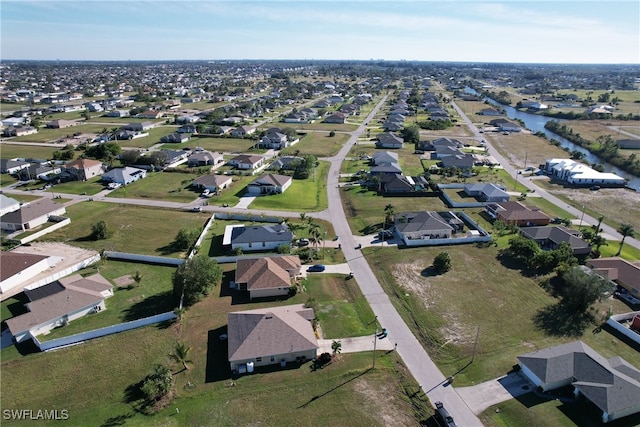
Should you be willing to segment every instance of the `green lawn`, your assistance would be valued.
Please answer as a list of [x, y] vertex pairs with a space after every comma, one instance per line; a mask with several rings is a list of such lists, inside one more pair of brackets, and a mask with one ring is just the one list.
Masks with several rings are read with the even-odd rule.
[[12, 141], [43, 142], [53, 141], [68, 135], [72, 135], [75, 133], [99, 133], [104, 127], [103, 125], [95, 124], [82, 124], [60, 129], [56, 129], [40, 128], [37, 134], [27, 135], [13, 138]]
[[[97, 202], [83, 202], [67, 207], [67, 216], [71, 218], [71, 224], [59, 230], [53, 232], [39, 239], [49, 241], [62, 241], [81, 247], [100, 251], [104, 249], [127, 252], [174, 257], [181, 257], [185, 254], [176, 249], [172, 244], [179, 230], [184, 227], [189, 228], [202, 228], [209, 217], [208, 214], [153, 208], [139, 207]], [[108, 239], [95, 241], [88, 238], [94, 225], [103, 219], [112, 233]]]
[[306, 154], [321, 157], [333, 156], [338, 152], [349, 138], [349, 134], [337, 133], [335, 136], [331, 137], [327, 133], [313, 132], [309, 132], [296, 144], [286, 148], [280, 153], [283, 155], [292, 155], [299, 151], [299, 154], [305, 155]]
[[101, 181], [101, 176], [97, 176], [86, 181], [72, 181], [58, 184], [46, 191], [53, 193], [74, 194], [78, 195], [85, 194], [89, 196], [95, 195], [106, 188], [104, 184]]
[[[579, 338], [557, 336], [534, 325], [534, 318], [544, 308], [555, 304], [556, 300], [537, 284], [538, 279], [523, 276], [518, 270], [507, 268], [496, 259], [497, 247], [480, 248], [470, 245], [406, 249], [387, 248], [365, 248], [367, 259], [383, 287], [402, 316], [445, 375], [452, 375], [470, 362], [477, 326], [480, 330], [476, 359], [474, 363], [456, 375], [456, 382], [464, 386], [500, 376], [510, 370], [518, 355]], [[606, 332], [592, 333], [593, 325], [579, 337], [607, 358], [617, 354], [636, 366], [640, 365], [640, 353]], [[435, 256], [442, 251], [448, 252], [452, 260], [452, 270], [443, 275], [433, 276], [425, 269], [430, 266]], [[628, 311], [628, 307], [617, 300], [609, 299], [598, 306], [598, 319], [611, 307], [615, 313]]]
[[160, 144], [160, 138], [176, 131], [176, 127], [164, 126], [160, 126], [144, 131], [149, 134], [149, 136], [127, 140], [120, 140], [116, 141], [120, 146], [125, 147], [145, 148], [149, 148], [156, 144]]
[[169, 144], [170, 143], [163, 144], [163, 148], [177, 150], [183, 149], [185, 147], [193, 148], [197, 146], [209, 151], [216, 152], [236, 152], [240, 153], [251, 152], [251, 153], [264, 152], [264, 150], [250, 150], [256, 142], [256, 140], [225, 137], [215, 138], [217, 137], [192, 137], [188, 142], [180, 144], [175, 143]]
[[191, 183], [200, 175], [196, 173], [148, 172], [145, 178], [111, 192], [108, 197], [161, 200], [188, 204], [198, 198], [200, 193], [191, 187]]
[[307, 179], [301, 180], [294, 180], [289, 188], [283, 194], [272, 195], [261, 197], [257, 197], [250, 207], [252, 209], [289, 210], [304, 212], [313, 211], [319, 211], [327, 208], [328, 204], [326, 189], [326, 179], [329, 168], [329, 162], [321, 162], [316, 169], [314, 175]]
[[316, 121], [315, 123], [305, 124], [291, 123], [287, 123], [281, 122], [273, 123], [274, 126], [282, 128], [293, 128], [299, 131], [311, 130], [331, 132], [329, 131], [336, 131], [351, 132], [356, 130], [358, 126], [357, 125], [345, 123], [346, 124], [337, 124], [323, 123], [320, 121]]
[[[22, 158], [51, 159], [53, 158], [53, 152], [61, 149], [57, 147], [31, 146], [33, 145], [12, 144], [10, 141], [3, 141], [0, 146], [0, 155], [3, 159]], [[2, 176], [3, 181], [6, 176], [4, 173]], [[36, 135], [28, 135], [32, 137]]]

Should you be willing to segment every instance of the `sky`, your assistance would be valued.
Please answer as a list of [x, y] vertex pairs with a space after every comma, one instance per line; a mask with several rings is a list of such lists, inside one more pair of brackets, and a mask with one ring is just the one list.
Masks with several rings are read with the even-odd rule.
[[401, 0], [392, 2], [372, 0], [338, 1], [312, 0], [245, 1], [189, 0], [81, 0], [0, 0], [0, 59], [61, 60], [210, 60], [233, 59], [332, 59], [536, 63], [571, 63], [640, 64], [640, 0], [575, 0], [514, 0], [497, 2], [445, 0]]

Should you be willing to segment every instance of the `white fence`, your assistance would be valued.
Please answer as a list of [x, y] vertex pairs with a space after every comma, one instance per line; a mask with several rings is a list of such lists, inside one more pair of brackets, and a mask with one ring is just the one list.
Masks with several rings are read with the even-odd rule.
[[71, 222], [70, 218], [67, 218], [62, 221], [48, 227], [42, 230], [20, 239], [21, 244], [25, 244], [54, 231], [67, 225]]
[[37, 288], [48, 284], [58, 280], [99, 261], [101, 258], [99, 254], [96, 254], [76, 264], [65, 269], [52, 274], [44, 278], [25, 286], [25, 289], [29, 290]]
[[209, 219], [206, 224], [202, 232], [195, 243], [193, 248], [188, 257], [190, 259], [194, 257], [197, 252], [198, 247], [201, 245], [204, 238], [213, 224], [215, 219], [215, 212]]
[[174, 319], [178, 316], [173, 312], [167, 312], [145, 318], [93, 330], [43, 342], [39, 341], [35, 336], [33, 340], [42, 352], [65, 346], [81, 343], [88, 340], [145, 326], [152, 324]]
[[156, 256], [146, 255], [127, 253], [112, 251], [103, 251], [104, 256], [110, 259], [115, 259], [147, 263], [165, 265], [180, 265], [184, 263], [184, 259], [171, 258], [167, 257]]
[[624, 326], [621, 322], [631, 322], [636, 315], [640, 315], [640, 311], [633, 312], [625, 313], [610, 316], [606, 323], [614, 329], [638, 344], [640, 344], [640, 334], [633, 331], [629, 328]]

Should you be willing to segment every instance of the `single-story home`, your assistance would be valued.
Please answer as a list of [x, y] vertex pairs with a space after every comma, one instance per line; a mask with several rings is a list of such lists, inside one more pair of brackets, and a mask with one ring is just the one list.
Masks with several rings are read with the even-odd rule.
[[3, 194], [0, 194], [0, 217], [6, 213], [12, 212], [20, 209], [20, 202]]
[[598, 185], [603, 186], [618, 187], [626, 185], [625, 179], [613, 173], [605, 173], [597, 171], [585, 164], [569, 159], [550, 159], [545, 162], [544, 172], [560, 180], [579, 186], [587, 186]]
[[229, 160], [228, 164], [237, 168], [238, 169], [248, 170], [255, 169], [259, 168], [264, 162], [264, 157], [256, 155], [241, 154]]
[[50, 216], [61, 216], [65, 214], [66, 210], [64, 204], [56, 203], [52, 200], [47, 198], [43, 198], [32, 202], [22, 204], [19, 209], [5, 214], [0, 217], [0, 224], [2, 229], [11, 232], [23, 230], [28, 230], [39, 226], [49, 221]]
[[606, 359], [582, 341], [575, 341], [517, 356], [521, 372], [535, 385], [543, 391], [551, 391], [562, 387], [573, 386], [574, 397], [582, 396], [592, 403], [602, 411], [602, 422], [606, 423], [633, 414], [640, 412], [640, 370], [618, 356]]
[[454, 233], [462, 230], [464, 226], [463, 222], [454, 212], [446, 212], [424, 211], [422, 212], [412, 212], [400, 213], [395, 216], [394, 224], [394, 228], [397, 234], [404, 240], [420, 240], [443, 239], [450, 239]]
[[237, 260], [235, 278], [235, 285], [238, 290], [248, 292], [251, 300], [255, 298], [281, 296], [287, 296], [292, 286], [292, 280], [301, 272], [301, 263], [298, 256], [293, 256], [288, 255], [284, 256], [255, 258], [242, 258]]
[[2, 251], [0, 258], [0, 293], [3, 293], [21, 284], [54, 266], [60, 258], [43, 255], [21, 253], [12, 251]]
[[323, 121], [325, 122], [323, 123], [339, 124], [343, 124], [345, 123], [348, 116], [347, 114], [341, 112], [337, 112], [327, 116]]
[[123, 185], [127, 185], [138, 180], [146, 177], [146, 170], [132, 167], [125, 167], [123, 168], [114, 168], [107, 172], [102, 175], [102, 181], [109, 183], [117, 183]]
[[395, 149], [402, 148], [404, 143], [404, 139], [400, 136], [397, 135], [392, 132], [386, 132], [378, 135], [377, 136], [376, 148], [388, 148]]
[[249, 194], [279, 194], [284, 192], [292, 185], [292, 177], [287, 175], [269, 174], [265, 174], [257, 178], [246, 186]]
[[31, 163], [23, 159], [19, 159], [0, 159], [0, 173], [6, 173], [11, 175], [18, 174], [21, 170], [30, 168]]
[[588, 259], [586, 263], [594, 272], [624, 288], [636, 298], [640, 298], [640, 261], [635, 261], [631, 262], [619, 257], [609, 257], [607, 258]]
[[278, 131], [274, 130], [270, 130], [261, 138], [259, 143], [259, 147], [263, 148], [276, 149], [282, 149], [288, 147], [289, 143], [287, 135]]
[[3, 130], [3, 136], [11, 137], [14, 136], [22, 136], [34, 134], [38, 133], [38, 129], [35, 127], [27, 125], [24, 125], [16, 127], [9, 127]]
[[249, 372], [254, 367], [278, 364], [284, 367], [286, 363], [295, 362], [301, 363], [317, 358], [318, 342], [311, 322], [314, 318], [313, 308], [305, 308], [303, 304], [258, 309], [228, 313], [228, 357], [231, 369], [235, 372], [246, 370], [250, 365]]
[[491, 125], [496, 127], [502, 132], [519, 132], [523, 129], [521, 127], [503, 118], [499, 118], [501, 119], [495, 119], [490, 121]]
[[244, 125], [246, 126], [241, 126], [231, 131], [231, 135], [235, 137], [243, 137], [248, 136], [256, 132], [256, 128], [250, 126]]
[[224, 158], [222, 153], [216, 152], [212, 152], [204, 150], [200, 150], [192, 152], [188, 159], [188, 167], [211, 166], [215, 166], [224, 163]]
[[232, 177], [225, 175], [217, 175], [207, 174], [197, 178], [192, 182], [192, 186], [198, 189], [203, 190], [207, 190], [213, 193], [216, 193], [227, 187], [231, 185], [232, 181]]
[[473, 197], [482, 202], [505, 202], [509, 201], [509, 195], [506, 190], [506, 187], [492, 183], [473, 183], [464, 185], [464, 191], [468, 196]]
[[184, 133], [175, 132], [164, 136], [160, 138], [160, 142], [165, 143], [184, 143], [189, 141], [190, 139], [190, 135], [185, 133]]
[[72, 120], [64, 120], [61, 119], [57, 120], [52, 120], [49, 122], [47, 122], [47, 127], [51, 129], [61, 129], [66, 128], [77, 125], [77, 123]]
[[134, 123], [130, 123], [124, 126], [123, 129], [132, 131], [136, 131], [140, 132], [148, 130], [154, 127], [154, 124], [151, 122], [136, 122]]
[[64, 165], [65, 170], [72, 180], [85, 181], [96, 176], [101, 176], [104, 172], [104, 166], [102, 162], [96, 160], [79, 158]]
[[507, 202], [491, 203], [487, 204], [485, 210], [489, 216], [496, 220], [502, 221], [507, 224], [514, 224], [520, 226], [544, 226], [549, 224], [550, 218], [538, 208], [534, 206], [526, 206], [517, 201], [505, 201]]
[[29, 312], [6, 320], [7, 325], [13, 337], [14, 341], [18, 343], [42, 334], [47, 334], [54, 328], [65, 326], [71, 321], [91, 313], [95, 313], [106, 309], [104, 299], [113, 296], [112, 284], [98, 273], [84, 278], [77, 273], [44, 286], [25, 292], [30, 301], [26, 306]]
[[286, 224], [273, 224], [275, 225], [255, 226], [246, 226], [241, 225], [227, 226], [225, 230], [225, 234], [223, 238], [223, 245], [230, 245], [233, 252], [239, 248], [244, 252], [253, 251], [265, 251], [274, 250], [283, 245], [290, 245], [294, 236]]
[[573, 251], [573, 255], [588, 255], [591, 251], [591, 247], [587, 242], [580, 238], [580, 232], [560, 226], [534, 226], [534, 227], [521, 228], [520, 232], [523, 237], [533, 240], [540, 245], [543, 250], [554, 250], [560, 243], [565, 242], [569, 243]]
[[268, 170], [294, 170], [297, 165], [301, 163], [304, 159], [298, 156], [284, 156], [276, 158], [274, 162], [269, 165]]

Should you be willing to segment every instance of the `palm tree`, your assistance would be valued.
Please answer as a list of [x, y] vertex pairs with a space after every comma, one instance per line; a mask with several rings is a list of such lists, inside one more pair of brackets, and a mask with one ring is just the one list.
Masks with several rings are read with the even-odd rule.
[[314, 223], [310, 223], [309, 230], [309, 232], [310, 236], [314, 239], [314, 244], [315, 250], [317, 253], [317, 248], [318, 244], [322, 239], [322, 233], [321, 233], [319, 225]]
[[633, 225], [629, 224], [621, 224], [617, 231], [623, 236], [617, 253], [616, 256], [619, 256], [622, 250], [626, 237], [631, 236], [632, 238], [635, 234], [635, 230]]
[[604, 218], [604, 216], [599, 216], [598, 219], [598, 223], [595, 230], [595, 233], [596, 237], [598, 235], [600, 231], [600, 227]]
[[342, 347], [342, 345], [340, 341], [336, 340], [334, 340], [331, 346], [333, 353], [334, 356], [340, 353], [341, 353]]
[[189, 370], [187, 363], [194, 363], [188, 359], [188, 353], [190, 352], [191, 348], [184, 343], [176, 343], [173, 353], [168, 356], [176, 362], [182, 364], [184, 368], [183, 370]]
[[117, 133], [119, 130], [119, 128], [117, 127], [112, 127], [110, 131], [111, 135], [116, 142], [117, 140]]
[[605, 238], [599, 235], [594, 235], [591, 240], [591, 244], [595, 246], [595, 251], [599, 253], [599, 248], [603, 245], [608, 245], [608, 244]]
[[394, 206], [391, 204], [387, 204], [384, 209], [385, 215], [384, 223], [383, 225], [383, 229], [387, 228], [386, 227], [387, 222], [393, 223], [395, 212]]

